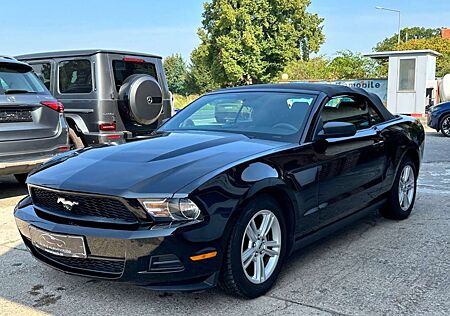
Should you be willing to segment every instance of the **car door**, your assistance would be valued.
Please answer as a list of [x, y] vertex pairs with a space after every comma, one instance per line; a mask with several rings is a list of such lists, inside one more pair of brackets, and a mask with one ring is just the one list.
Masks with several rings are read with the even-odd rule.
[[323, 141], [320, 146], [316, 146], [319, 165], [319, 195], [318, 199], [321, 225], [325, 225], [348, 215], [365, 207], [377, 197], [377, 193], [381, 188], [382, 181], [385, 173], [387, 161], [387, 154], [385, 142], [375, 124], [379, 123], [381, 116], [375, 110], [369, 100], [361, 96], [341, 96], [329, 100], [322, 108], [318, 124], [320, 129], [320, 125], [329, 122], [344, 122], [353, 123], [356, 127], [357, 131], [355, 135], [350, 137], [328, 139]]

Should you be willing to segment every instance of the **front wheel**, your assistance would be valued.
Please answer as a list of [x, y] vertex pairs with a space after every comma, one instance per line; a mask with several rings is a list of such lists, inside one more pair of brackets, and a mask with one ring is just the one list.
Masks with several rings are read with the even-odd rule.
[[231, 235], [228, 245], [223, 268], [221, 274], [220, 286], [228, 293], [247, 298], [254, 298], [264, 294], [272, 287], [276, 280], [285, 256], [286, 250], [286, 242], [287, 238], [285, 221], [280, 206], [272, 197], [264, 195], [249, 202], [247, 206], [239, 217]]
[[450, 114], [446, 114], [441, 120], [440, 125], [440, 129], [442, 134], [447, 137], [450, 137]]

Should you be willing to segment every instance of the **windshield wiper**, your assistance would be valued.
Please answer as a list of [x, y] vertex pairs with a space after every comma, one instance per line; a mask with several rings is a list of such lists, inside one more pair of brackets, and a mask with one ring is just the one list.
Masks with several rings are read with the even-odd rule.
[[4, 91], [4, 94], [24, 94], [29, 93], [36, 94], [36, 92], [35, 91], [31, 91], [20, 89], [9, 89]]

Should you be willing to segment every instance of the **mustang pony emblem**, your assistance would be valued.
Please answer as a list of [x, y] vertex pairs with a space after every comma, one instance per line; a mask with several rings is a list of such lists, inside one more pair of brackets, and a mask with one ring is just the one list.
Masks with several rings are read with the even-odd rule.
[[59, 197], [58, 196], [57, 203], [61, 203], [66, 210], [70, 211], [75, 205], [79, 205], [79, 203], [78, 202], [66, 200], [65, 198]]

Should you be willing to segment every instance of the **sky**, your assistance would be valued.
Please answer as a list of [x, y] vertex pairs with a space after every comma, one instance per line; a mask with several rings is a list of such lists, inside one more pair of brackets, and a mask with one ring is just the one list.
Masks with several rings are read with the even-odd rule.
[[[151, 0], [71, 0], [44, 0], [40, 1], [24, 0], [7, 1], [0, 0], [0, 8], [2, 23], [0, 30], [0, 55], [13, 55], [45, 51], [92, 48], [119, 49], [157, 54], [164, 57], [176, 53], [181, 53], [184, 58], [188, 59], [192, 50], [200, 43], [196, 31], [201, 25], [204, 0], [167, 0], [163, 1]], [[347, 49], [359, 52], [369, 52], [376, 43], [397, 31], [397, 13], [378, 10], [374, 6], [382, 6], [401, 10], [402, 26], [450, 27], [450, 0], [313, 0], [308, 10], [324, 18], [324, 30], [326, 41], [318, 54], [332, 56], [337, 51]]]

